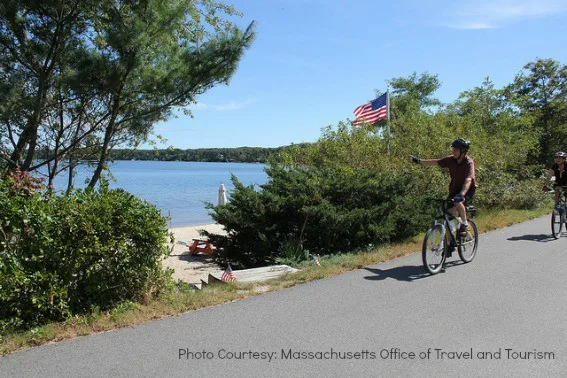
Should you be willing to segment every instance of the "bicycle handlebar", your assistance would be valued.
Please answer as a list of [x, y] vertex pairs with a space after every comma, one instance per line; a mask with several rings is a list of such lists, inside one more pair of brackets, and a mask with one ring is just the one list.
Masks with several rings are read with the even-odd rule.
[[444, 199], [438, 198], [427, 198], [425, 199], [436, 204], [440, 205], [442, 212], [447, 212], [449, 208], [454, 207], [455, 203], [452, 199], [442, 198]]
[[444, 199], [438, 198], [426, 198], [426, 200], [433, 202], [443, 203], [447, 203], [454, 204], [454, 200], [449, 198], [442, 198]]

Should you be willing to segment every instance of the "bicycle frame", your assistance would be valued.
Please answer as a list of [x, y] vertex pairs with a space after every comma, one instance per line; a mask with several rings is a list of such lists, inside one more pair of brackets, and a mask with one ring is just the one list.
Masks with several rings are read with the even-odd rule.
[[[437, 199], [429, 199], [433, 201], [440, 202], [439, 210], [442, 215], [436, 217], [433, 223], [433, 228], [437, 225], [441, 225], [442, 231], [441, 240], [449, 243], [453, 242], [456, 246], [457, 242], [457, 238], [456, 240], [455, 235], [456, 230], [454, 231], [451, 230], [450, 223], [455, 217], [448, 210], [455, 205], [452, 200], [444, 199], [443, 200]], [[447, 239], [446, 232], [448, 228], [450, 231]]]
[[[429, 198], [429, 200], [439, 204], [440, 213], [434, 219], [432, 227], [425, 234], [422, 250], [422, 258], [425, 269], [432, 274], [436, 274], [443, 270], [446, 259], [452, 255], [452, 251], [456, 249], [461, 260], [465, 263], [471, 262], [476, 254], [478, 243], [478, 232], [477, 227], [474, 221], [468, 217], [469, 226], [465, 234], [461, 235], [460, 228], [462, 227], [455, 225], [454, 230], [452, 226], [455, 217], [450, 210], [454, 205], [453, 200]], [[476, 213], [476, 209], [472, 206], [467, 206], [467, 212], [472, 217]]]

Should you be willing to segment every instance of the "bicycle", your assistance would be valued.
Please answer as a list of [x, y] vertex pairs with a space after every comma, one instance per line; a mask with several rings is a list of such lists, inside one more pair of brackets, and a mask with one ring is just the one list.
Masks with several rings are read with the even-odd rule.
[[567, 217], [567, 205], [566, 200], [567, 192], [565, 188], [560, 186], [554, 187], [554, 191], [550, 191], [551, 194], [555, 191], [558, 191], [558, 203], [554, 206], [551, 217], [551, 224], [552, 234], [555, 239], [559, 239], [561, 236], [561, 231], [564, 224], [567, 231], [566, 219]]
[[[448, 249], [451, 245], [455, 246], [461, 259], [464, 263], [468, 263], [472, 261], [476, 254], [478, 246], [478, 230], [475, 222], [469, 218], [467, 220], [469, 225], [465, 235], [458, 235], [458, 229], [457, 225], [453, 228], [455, 219], [448, 209], [454, 205], [453, 201], [449, 199], [430, 199], [431, 201], [439, 203], [440, 215], [436, 217], [432, 226], [427, 232], [424, 238], [422, 254], [423, 265], [428, 272], [433, 275], [438, 273], [443, 269], [448, 253]], [[466, 206], [467, 215], [471, 217], [476, 214], [476, 209], [472, 206]]]

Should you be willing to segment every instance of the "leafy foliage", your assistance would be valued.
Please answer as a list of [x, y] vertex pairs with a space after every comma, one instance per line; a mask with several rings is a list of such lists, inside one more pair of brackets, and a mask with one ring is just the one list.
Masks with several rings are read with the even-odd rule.
[[278, 255], [282, 257], [275, 258], [277, 263], [289, 265], [294, 266], [298, 266], [303, 262], [312, 259], [309, 250], [304, 249], [302, 241], [298, 237], [291, 236], [286, 238], [281, 242]]
[[336, 168], [322, 169], [317, 168], [287, 169], [280, 167], [271, 167], [268, 171], [271, 180], [258, 192], [251, 186], [245, 187], [233, 177], [235, 188], [231, 195], [231, 200], [226, 206], [208, 206], [215, 211], [213, 216], [216, 221], [224, 225], [228, 232], [228, 237], [210, 235], [219, 247], [216, 259], [223, 263], [229, 262], [235, 266], [251, 267], [274, 262], [279, 258], [285, 257], [282, 248], [290, 239], [300, 240], [302, 248], [321, 255], [350, 251], [366, 247], [370, 244], [385, 243], [403, 239], [423, 229], [430, 220], [430, 211], [424, 197], [431, 193], [427, 191], [415, 194], [410, 172], [383, 172], [371, 170], [342, 171]]
[[531, 123], [533, 130], [538, 133], [538, 154], [534, 157], [543, 164], [552, 159], [554, 152], [567, 149], [563, 142], [567, 136], [567, 66], [551, 59], [538, 59], [534, 62], [531, 62], [525, 65], [523, 71], [516, 75], [514, 82], [505, 88], [507, 99], [519, 108], [520, 115], [531, 115]]
[[168, 254], [166, 241], [168, 236], [167, 223], [155, 206], [148, 204], [121, 190], [110, 190], [103, 184], [99, 191], [78, 191], [67, 197], [51, 196], [43, 197], [38, 193], [20, 192], [15, 194], [5, 182], [0, 182], [0, 206], [3, 210], [0, 217], [0, 326], [20, 327], [41, 324], [48, 320], [58, 320], [93, 308], [106, 309], [124, 301], [142, 299], [158, 290], [167, 276], [161, 268], [161, 258]]

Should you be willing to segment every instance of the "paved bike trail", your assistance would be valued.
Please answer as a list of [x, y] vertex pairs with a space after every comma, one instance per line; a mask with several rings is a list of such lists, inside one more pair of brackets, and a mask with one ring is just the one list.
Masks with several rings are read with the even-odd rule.
[[313, 375], [338, 376], [383, 375], [404, 377], [449, 376], [564, 376], [567, 369], [567, 237], [557, 240], [550, 239], [549, 216], [481, 235], [477, 258], [470, 264], [462, 264], [453, 256], [446, 272], [433, 276], [424, 273], [420, 253], [287, 289], [132, 327], [47, 345], [0, 358], [0, 377], [166, 376], [171, 377], [204, 376], [269, 376], [304, 377]]

